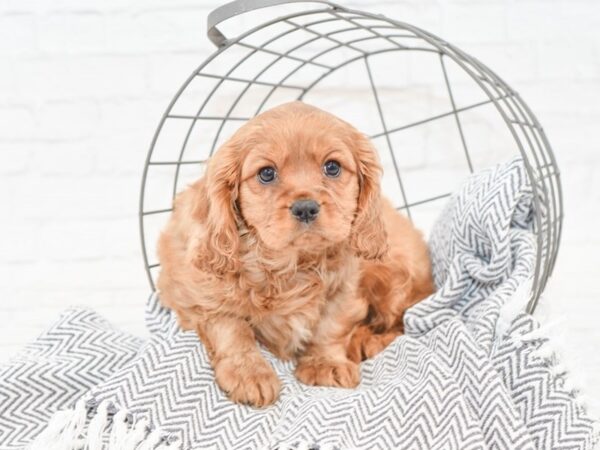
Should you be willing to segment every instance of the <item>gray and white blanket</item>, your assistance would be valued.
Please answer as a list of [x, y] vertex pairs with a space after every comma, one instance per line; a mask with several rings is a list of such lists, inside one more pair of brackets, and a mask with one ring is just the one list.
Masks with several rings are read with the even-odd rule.
[[91, 310], [68, 309], [53, 326], [19, 356], [0, 369], [0, 449], [24, 448], [37, 438], [33, 448], [150, 448], [286, 449], [291, 448], [468, 449], [591, 448], [598, 437], [594, 422], [578, 402], [576, 393], [565, 389], [568, 374], [555, 371], [556, 357], [544, 349], [550, 344], [531, 315], [510, 313], [514, 305], [527, 298], [536, 257], [536, 244], [532, 227], [532, 195], [521, 159], [472, 175], [460, 191], [452, 197], [429, 237], [437, 292], [408, 311], [405, 317], [406, 335], [396, 339], [383, 353], [361, 365], [362, 381], [356, 390], [304, 386], [295, 379], [292, 366], [263, 351], [283, 382], [281, 397], [275, 405], [260, 410], [231, 403], [216, 385], [206, 352], [195, 333], [180, 331], [172, 314], [161, 307], [154, 295], [148, 302], [147, 323], [152, 336], [145, 341], [118, 330]]

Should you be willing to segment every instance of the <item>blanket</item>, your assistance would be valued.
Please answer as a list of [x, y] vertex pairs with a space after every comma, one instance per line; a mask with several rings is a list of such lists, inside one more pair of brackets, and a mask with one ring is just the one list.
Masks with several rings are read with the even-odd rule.
[[552, 341], [541, 332], [536, 319], [520, 311], [528, 298], [536, 261], [532, 192], [522, 160], [517, 159], [472, 175], [446, 205], [429, 239], [437, 292], [406, 312], [405, 333], [379, 355], [361, 364], [361, 383], [355, 390], [307, 386], [295, 380], [292, 363], [281, 361], [262, 349], [284, 384], [279, 401], [264, 410], [233, 404], [216, 385], [205, 348], [194, 333], [180, 330], [172, 313], [162, 307], [154, 294], [148, 301], [146, 317], [150, 338], [143, 340], [117, 329], [90, 309], [71, 309], [15, 359], [0, 368], [0, 449], [51, 448], [288, 449], [373, 449], [521, 449], [592, 448], [599, 435], [594, 423], [578, 400], [577, 393], [567, 389], [568, 373], [557, 371], [557, 357], [547, 350]]

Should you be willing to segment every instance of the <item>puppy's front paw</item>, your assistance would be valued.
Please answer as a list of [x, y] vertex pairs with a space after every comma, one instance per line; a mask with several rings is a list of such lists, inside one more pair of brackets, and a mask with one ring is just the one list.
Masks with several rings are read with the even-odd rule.
[[367, 359], [372, 358], [385, 349], [397, 336], [401, 335], [401, 333], [397, 331], [392, 331], [379, 334], [374, 334], [367, 326], [361, 326], [354, 333], [349, 344], [347, 354], [349, 359], [357, 363]]
[[402, 333], [396, 332], [387, 332], [389, 333], [378, 334], [374, 334], [368, 339], [363, 343], [363, 352], [364, 356], [368, 359], [372, 358], [384, 350], [395, 338]]
[[309, 356], [300, 358], [295, 373], [297, 378], [304, 383], [309, 385], [354, 388], [360, 383], [360, 373], [359, 366], [355, 363], [349, 360], [343, 361], [336, 361], [320, 357], [312, 357]]
[[274, 403], [279, 395], [281, 383], [273, 369], [261, 355], [237, 354], [221, 359], [215, 367], [216, 382], [232, 401], [257, 407], [263, 407]]

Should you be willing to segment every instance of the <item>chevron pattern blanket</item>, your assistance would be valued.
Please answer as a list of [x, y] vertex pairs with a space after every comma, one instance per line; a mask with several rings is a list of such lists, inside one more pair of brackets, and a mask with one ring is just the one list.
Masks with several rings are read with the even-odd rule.
[[591, 448], [597, 438], [593, 422], [568, 386], [567, 373], [555, 370], [558, 361], [535, 319], [523, 313], [515, 313], [527, 298], [535, 264], [536, 244], [532, 230], [532, 197], [522, 161], [517, 159], [472, 176], [446, 206], [429, 239], [438, 291], [405, 314], [406, 333], [375, 358], [361, 364], [362, 384], [353, 390], [304, 386], [294, 378], [292, 364], [283, 362], [264, 352], [283, 382], [282, 398], [273, 406], [260, 410], [231, 403], [216, 386], [205, 350], [194, 333], [180, 331], [171, 313], [161, 307], [154, 296], [148, 301], [147, 322], [152, 337], [142, 340], [117, 329], [90, 310], [78, 309], [67, 310], [53, 326], [19, 356], [0, 369], [0, 449], [34, 448], [53, 449], [81, 448], [144, 449], [164, 448], [205, 449], [371, 448], [386, 449], [579, 449]]

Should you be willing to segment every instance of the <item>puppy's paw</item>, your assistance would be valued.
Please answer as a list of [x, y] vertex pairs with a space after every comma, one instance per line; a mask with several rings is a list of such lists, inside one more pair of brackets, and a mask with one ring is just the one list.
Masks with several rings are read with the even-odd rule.
[[368, 339], [363, 343], [363, 354], [366, 359], [372, 358], [385, 349], [395, 338], [402, 333], [396, 332], [388, 332], [381, 334], [374, 334]]
[[320, 357], [312, 357], [309, 356], [300, 358], [295, 373], [297, 378], [302, 382], [309, 385], [354, 388], [360, 383], [360, 373], [359, 366], [355, 363], [349, 360], [341, 361], [336, 361]]
[[397, 331], [392, 331], [379, 334], [374, 334], [367, 326], [361, 326], [356, 330], [351, 339], [348, 349], [348, 355], [349, 359], [357, 363], [367, 359], [372, 358], [382, 351], [398, 336], [403, 334]]
[[221, 359], [215, 367], [216, 382], [232, 401], [256, 407], [268, 406], [276, 401], [279, 395], [281, 383], [273, 369], [260, 354], [237, 354]]

